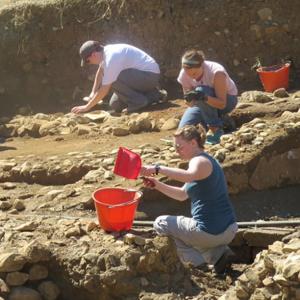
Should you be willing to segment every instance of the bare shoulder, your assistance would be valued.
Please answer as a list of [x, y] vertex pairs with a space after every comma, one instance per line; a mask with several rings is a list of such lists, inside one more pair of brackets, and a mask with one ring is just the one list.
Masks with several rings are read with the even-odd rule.
[[189, 170], [193, 173], [195, 174], [195, 179], [201, 180], [209, 176], [212, 172], [213, 167], [211, 161], [206, 157], [202, 155], [201, 155], [191, 159], [189, 165]]
[[212, 165], [211, 162], [206, 156], [201, 155], [199, 156], [193, 157], [190, 161], [190, 166], [191, 164], [196, 165], [200, 165], [204, 166], [205, 165], [210, 166]]

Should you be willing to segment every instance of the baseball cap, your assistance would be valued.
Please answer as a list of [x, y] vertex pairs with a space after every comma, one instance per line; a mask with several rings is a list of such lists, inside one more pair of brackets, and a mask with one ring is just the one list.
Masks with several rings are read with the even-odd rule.
[[104, 48], [103, 47], [98, 41], [94, 41], [90, 40], [82, 44], [82, 45], [80, 48], [79, 53], [81, 57], [81, 65], [82, 67], [85, 65], [86, 61], [91, 54], [95, 51], [100, 51]]

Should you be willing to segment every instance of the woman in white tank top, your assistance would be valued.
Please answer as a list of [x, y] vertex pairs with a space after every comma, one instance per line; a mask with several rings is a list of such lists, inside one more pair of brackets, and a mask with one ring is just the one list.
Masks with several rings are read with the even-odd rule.
[[182, 68], [177, 80], [182, 86], [186, 102], [189, 107], [184, 114], [179, 125], [180, 128], [186, 125], [195, 125], [200, 123], [208, 130], [207, 135], [207, 143], [212, 144], [219, 143], [221, 135], [223, 134], [223, 124], [222, 117], [233, 110], [237, 103], [237, 89], [235, 83], [229, 76], [224, 67], [218, 63], [210, 61], [204, 60], [203, 54], [198, 50], [189, 50], [182, 56]]

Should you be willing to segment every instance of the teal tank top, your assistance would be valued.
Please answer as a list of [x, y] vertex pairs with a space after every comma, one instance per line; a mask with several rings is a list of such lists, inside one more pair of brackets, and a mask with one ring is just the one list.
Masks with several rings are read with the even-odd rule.
[[189, 182], [185, 185], [185, 189], [191, 201], [191, 215], [197, 222], [200, 229], [210, 234], [219, 234], [225, 231], [228, 226], [236, 222], [235, 214], [228, 194], [227, 185], [223, 171], [218, 161], [206, 153], [199, 154], [209, 159], [212, 164], [212, 172], [206, 179]]

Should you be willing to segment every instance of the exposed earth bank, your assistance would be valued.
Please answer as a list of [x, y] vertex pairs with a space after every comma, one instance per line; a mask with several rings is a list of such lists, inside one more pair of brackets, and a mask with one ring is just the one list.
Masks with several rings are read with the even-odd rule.
[[180, 58], [185, 49], [195, 47], [202, 49], [206, 55], [207, 59], [217, 61], [224, 65], [237, 84], [240, 91], [262, 88], [255, 71], [250, 71], [258, 56], [264, 66], [281, 63], [287, 56], [294, 60], [296, 69], [291, 70], [290, 87], [297, 88], [300, 84], [297, 74], [297, 58], [300, 54], [300, 41], [298, 37], [300, 3], [296, 0], [285, 1], [281, 0], [255, 0], [242, 3], [238, 0], [213, 1], [205, 0], [201, 1], [195, 0], [152, 1], [142, 0], [127, 1], [121, 0], [47, 0], [24, 1], [2, 0], [0, 4], [0, 101], [1, 105], [0, 114], [6, 114], [16, 112], [20, 106], [36, 112], [67, 112], [72, 105], [88, 94], [91, 88], [94, 69], [81, 69], [77, 51], [84, 40], [91, 39], [100, 40], [103, 44], [119, 42], [127, 42], [143, 49], [155, 58], [161, 67], [162, 85], [174, 96], [179, 96], [176, 80], [180, 66]]

